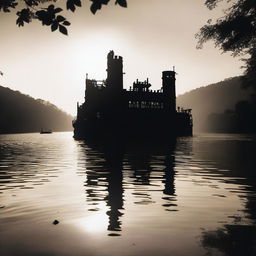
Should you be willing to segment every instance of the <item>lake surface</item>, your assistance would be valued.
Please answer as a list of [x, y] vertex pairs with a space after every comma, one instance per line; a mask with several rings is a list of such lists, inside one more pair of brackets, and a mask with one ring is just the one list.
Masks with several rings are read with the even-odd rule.
[[[0, 256], [13, 256], [24, 255], [28, 256], [87, 255], [178, 255], [256, 255], [256, 137], [244, 135], [210, 134], [195, 135], [191, 138], [178, 138], [176, 142], [153, 146], [147, 143], [123, 145], [112, 143], [101, 145], [94, 145], [74, 140], [71, 133], [55, 133], [51, 134], [30, 134], [0, 135]], [[58, 220], [59, 224], [53, 225], [54, 220]]]

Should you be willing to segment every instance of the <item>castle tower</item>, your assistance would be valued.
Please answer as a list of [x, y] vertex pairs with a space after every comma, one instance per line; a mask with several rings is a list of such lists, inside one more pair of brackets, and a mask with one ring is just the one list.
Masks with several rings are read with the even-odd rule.
[[114, 51], [110, 51], [108, 54], [107, 59], [107, 77], [106, 84], [109, 89], [117, 91], [121, 91], [123, 88], [123, 61], [121, 56], [116, 56], [114, 55]]
[[176, 81], [175, 74], [176, 74], [175, 71], [163, 71], [162, 74], [162, 78], [163, 96], [164, 108], [166, 111], [171, 113], [174, 114], [176, 110], [176, 98], [175, 79]]

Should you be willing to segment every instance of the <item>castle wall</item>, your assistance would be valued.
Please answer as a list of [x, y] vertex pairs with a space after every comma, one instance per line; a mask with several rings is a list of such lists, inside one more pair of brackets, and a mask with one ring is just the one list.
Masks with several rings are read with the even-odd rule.
[[129, 132], [137, 134], [152, 133], [150, 132], [162, 133], [170, 131], [174, 134], [179, 131], [183, 134], [192, 135], [192, 118], [190, 112], [184, 111], [176, 111], [176, 106], [175, 71], [163, 71], [162, 76], [162, 88], [156, 92], [149, 89], [151, 85], [147, 80], [143, 82], [135, 81], [132, 89], [130, 86], [130, 90], [123, 89], [123, 66], [122, 57], [115, 56], [113, 50], [108, 54], [107, 69], [107, 77], [106, 81], [99, 81], [86, 79], [85, 103], [78, 107], [78, 113], [76, 122], [74, 124], [76, 134], [83, 134], [85, 130], [96, 135], [106, 131], [117, 133]]

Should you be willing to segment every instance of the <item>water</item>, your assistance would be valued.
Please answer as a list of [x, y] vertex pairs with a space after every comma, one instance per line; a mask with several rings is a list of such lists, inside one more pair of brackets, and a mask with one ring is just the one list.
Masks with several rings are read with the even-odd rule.
[[[152, 146], [148, 144], [135, 146], [131, 144], [125, 147], [112, 143], [108, 145], [97, 146], [74, 140], [71, 133], [55, 133], [46, 135], [34, 134], [0, 135], [0, 256], [19, 255], [33, 256], [66, 255], [179, 255], [256, 255], [256, 172], [255, 167], [256, 137], [243, 135], [209, 134], [198, 135], [191, 138], [179, 138], [175, 144]], [[53, 220], [58, 220], [60, 224], [54, 225]]]

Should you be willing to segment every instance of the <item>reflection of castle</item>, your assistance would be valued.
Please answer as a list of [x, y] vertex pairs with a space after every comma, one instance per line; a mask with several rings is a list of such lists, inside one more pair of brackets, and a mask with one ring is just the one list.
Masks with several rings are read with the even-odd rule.
[[152, 134], [163, 135], [179, 135], [192, 136], [192, 119], [191, 110], [176, 109], [175, 78], [175, 71], [162, 71], [162, 86], [161, 90], [155, 91], [150, 90], [151, 85], [148, 81], [140, 82], [137, 80], [129, 90], [123, 89], [123, 66], [122, 57], [115, 56], [113, 51], [110, 51], [107, 58], [107, 77], [106, 81], [99, 81], [86, 79], [85, 101], [81, 106], [77, 105], [77, 119], [73, 122], [74, 130], [74, 138], [84, 138], [88, 135], [90, 136], [95, 135], [98, 137], [108, 134], [123, 135], [130, 137], [139, 136], [152, 136]]
[[86, 188], [87, 200], [94, 208], [90, 210], [97, 210], [97, 204], [101, 202], [105, 202], [109, 209], [106, 214], [109, 216], [108, 231], [121, 231], [121, 222], [120, 217], [124, 214], [122, 213], [123, 207], [123, 178], [122, 167], [123, 154], [122, 149], [118, 147], [113, 148], [109, 147], [103, 149], [104, 154], [101, 154], [96, 146], [92, 159], [87, 155], [86, 164]]
[[[162, 196], [161, 200], [163, 208], [167, 211], [177, 211], [175, 188], [175, 173], [174, 169], [175, 161], [173, 154], [175, 144], [168, 144], [167, 148], [161, 147], [159, 148], [142, 145], [138, 151], [138, 147], [134, 148], [126, 148], [121, 144], [113, 144], [100, 146], [94, 145], [88, 145], [84, 144], [88, 151], [85, 151], [86, 161], [86, 179], [85, 183], [87, 202], [91, 206], [90, 211], [98, 211], [98, 206], [102, 201], [109, 207], [106, 213], [108, 216], [108, 228], [109, 234], [121, 235], [122, 227], [122, 216], [125, 214], [130, 216], [127, 218], [134, 218], [133, 214], [126, 212], [126, 205], [133, 203], [143, 205], [153, 203], [152, 198], [155, 192], [161, 191]], [[133, 196], [125, 205], [125, 194], [127, 190], [132, 191]], [[157, 187], [156, 191], [152, 190], [152, 186]]]

